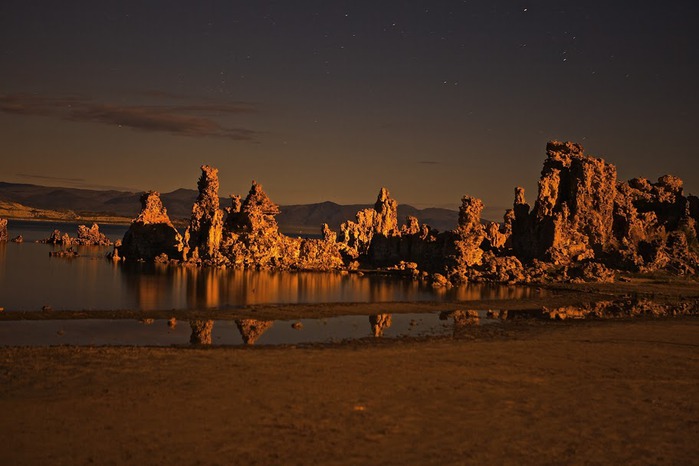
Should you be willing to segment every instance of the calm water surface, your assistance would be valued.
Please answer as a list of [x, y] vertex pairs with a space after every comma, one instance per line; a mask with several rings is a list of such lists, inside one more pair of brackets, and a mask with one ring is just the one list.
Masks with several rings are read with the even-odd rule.
[[[247, 327], [240, 324], [245, 321], [222, 320], [169, 322], [161, 319], [141, 321], [128, 319], [118, 320], [103, 319], [28, 321], [7, 321], [0, 323], [0, 346], [86, 345], [95, 346], [144, 346], [221, 345], [225, 346], [248, 345], [265, 346], [336, 342], [366, 338], [394, 338], [456, 335], [460, 328], [457, 322], [439, 313], [410, 313], [406, 314], [380, 314], [382, 325], [377, 327], [377, 316], [360, 316], [354, 315], [320, 319], [257, 321], [249, 320]], [[479, 325], [498, 324], [495, 320], [485, 318], [486, 313], [482, 310]], [[251, 334], [245, 330], [251, 325], [259, 328]]]
[[[11, 221], [9, 225], [10, 238], [22, 233], [25, 243], [0, 243], [0, 306], [8, 310], [38, 310], [47, 305], [57, 310], [158, 310], [219, 309], [257, 304], [296, 303], [369, 302], [459, 300], [526, 297], [534, 292], [531, 288], [469, 285], [448, 290], [434, 289], [419, 282], [374, 275], [359, 276], [334, 273], [298, 273], [266, 272], [188, 267], [173, 267], [151, 264], [114, 264], [104, 258], [111, 248], [97, 247], [78, 247], [80, 257], [70, 259], [49, 257], [49, 252], [62, 248], [30, 241], [48, 237], [55, 227], [75, 237], [78, 225]], [[128, 227], [106, 225], [100, 228], [113, 240], [120, 239]]]

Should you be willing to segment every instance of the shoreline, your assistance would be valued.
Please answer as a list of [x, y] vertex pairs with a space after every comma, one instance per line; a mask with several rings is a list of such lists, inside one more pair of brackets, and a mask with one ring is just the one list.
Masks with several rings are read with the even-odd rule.
[[267, 464], [271, 463], [374, 464], [540, 464], [544, 463], [587, 464], [690, 464], [698, 457], [699, 405], [692, 387], [699, 386], [698, 323], [696, 319], [663, 320], [591, 321], [534, 326], [518, 335], [315, 347], [255, 348], [192, 347], [188, 348], [96, 347], [0, 348], [0, 425], [9, 447], [0, 449], [0, 462], [8, 464], [84, 464], [88, 463], [173, 464]]

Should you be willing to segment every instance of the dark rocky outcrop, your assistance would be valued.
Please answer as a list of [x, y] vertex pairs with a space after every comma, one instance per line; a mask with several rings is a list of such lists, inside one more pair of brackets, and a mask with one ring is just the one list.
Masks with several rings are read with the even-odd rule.
[[55, 229], [49, 237], [49, 238], [41, 240], [39, 242], [48, 244], [61, 245], [68, 246], [72, 244], [72, 239], [67, 232], [62, 235], [61, 230]]
[[159, 193], [154, 191], [148, 191], [141, 196], [142, 210], [138, 217], [134, 220], [124, 236], [121, 246], [115, 249], [116, 256], [128, 261], [134, 261], [139, 260], [152, 261], [157, 257], [164, 255], [171, 260], [181, 260], [183, 256], [183, 248], [182, 237], [172, 224], [159, 197]]
[[643, 178], [636, 178], [624, 183], [619, 184], [615, 201], [613, 230], [614, 234], [614, 258], [611, 262], [614, 267], [642, 271], [652, 271], [660, 269], [668, 269], [681, 274], [695, 274], [699, 269], [699, 244], [697, 240], [697, 210], [692, 206], [696, 204], [696, 197], [683, 197], [683, 185], [680, 179], [669, 174], [658, 179], [658, 183], [651, 183]]

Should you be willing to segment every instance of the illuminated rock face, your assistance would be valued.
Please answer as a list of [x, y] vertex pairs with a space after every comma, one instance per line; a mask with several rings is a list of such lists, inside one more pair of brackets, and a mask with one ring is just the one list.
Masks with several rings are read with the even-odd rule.
[[7, 223], [8, 223], [7, 219], [4, 219], [0, 218], [0, 242], [4, 242], [8, 241]]
[[[357, 213], [354, 221], [349, 220], [341, 225], [340, 240], [343, 246], [343, 253], [355, 260], [362, 255], [368, 254], [375, 236], [386, 239], [400, 236], [397, 212], [397, 202], [390, 198], [387, 188], [381, 188], [374, 207], [362, 210]], [[412, 229], [418, 228], [414, 218]]]
[[121, 245], [116, 251], [117, 256], [129, 261], [141, 260], [152, 261], [157, 257], [164, 255], [170, 259], [177, 260], [182, 259], [183, 244], [181, 236], [173, 226], [161, 201], [158, 192], [148, 191], [141, 196], [142, 211], [133, 222], [125, 234]]
[[617, 178], [615, 167], [602, 160], [584, 155], [583, 146], [569, 142], [550, 141], [547, 146], [547, 156], [539, 183], [539, 194], [531, 213], [524, 199], [524, 189], [516, 189], [515, 197], [513, 233], [512, 243], [516, 257], [527, 260], [535, 258], [550, 261], [555, 264], [595, 257], [603, 251], [612, 236], [612, 227]]
[[610, 279], [609, 274], [598, 268], [605, 266], [620, 270], [649, 271], [664, 269], [683, 274], [693, 274], [699, 271], [697, 232], [697, 220], [699, 216], [699, 204], [695, 196], [683, 197], [682, 180], [670, 175], [662, 176], [655, 184], [641, 177], [625, 182], [617, 182], [615, 167], [600, 159], [586, 156], [579, 144], [552, 141], [547, 144], [547, 157], [539, 184], [538, 198], [532, 211], [524, 199], [524, 190], [518, 187], [515, 193], [514, 216], [510, 241], [515, 256], [525, 261], [536, 259], [556, 265], [572, 266], [592, 262], [597, 263], [597, 271], [588, 273], [581, 269], [582, 279], [592, 279], [600, 271], [599, 279]]
[[470, 196], [463, 196], [460, 208], [458, 225], [455, 231], [456, 235], [455, 241], [457, 266], [467, 266], [480, 265], [483, 252], [481, 245], [485, 237], [485, 232], [481, 220], [481, 213], [484, 206], [481, 200]]
[[232, 203], [224, 226], [223, 237], [220, 250], [221, 254], [230, 265], [247, 268], [289, 270], [316, 270], [327, 271], [341, 268], [343, 264], [335, 234], [323, 225], [321, 239], [311, 239], [293, 238], [280, 233], [275, 217], [280, 213], [278, 206], [272, 202], [259, 184], [254, 182], [245, 200], [241, 204], [239, 196], [232, 196]]
[[222, 240], [224, 212], [219, 207], [219, 190], [218, 169], [202, 164], [201, 169], [202, 173], [198, 182], [199, 195], [192, 208], [190, 223], [184, 234], [185, 258], [194, 261], [202, 260], [215, 262], [219, 262], [219, 246]]

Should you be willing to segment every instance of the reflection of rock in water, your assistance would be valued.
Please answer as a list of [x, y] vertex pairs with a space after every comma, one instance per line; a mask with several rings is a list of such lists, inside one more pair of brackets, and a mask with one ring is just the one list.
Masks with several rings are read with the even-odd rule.
[[190, 343], [193, 344], [208, 345], [212, 344], [212, 332], [214, 321], [212, 320], [191, 320], [190, 324], [192, 331], [190, 338]]
[[468, 328], [480, 325], [480, 316], [477, 310], [455, 310], [453, 311], [445, 311], [440, 313], [439, 320], [444, 320], [453, 319], [454, 323], [453, 332], [453, 336], [458, 336], [466, 331]]
[[235, 321], [240, 332], [244, 343], [251, 345], [255, 343], [264, 332], [272, 326], [273, 321], [265, 321], [253, 319], [241, 319]]
[[488, 319], [492, 319], [507, 320], [508, 318], [508, 310], [488, 310], [486, 315]]
[[675, 304], [662, 303], [642, 298], [623, 298], [609, 301], [601, 301], [578, 306], [566, 306], [555, 308], [543, 307], [541, 315], [545, 318], [555, 320], [578, 319], [603, 319], [624, 318], [645, 316], [653, 317], [695, 315], [699, 314], [699, 303], [695, 301]]
[[392, 320], [392, 314], [377, 314], [375, 315], [370, 315], [369, 319], [372, 331], [372, 333], [375, 337], [379, 337], [383, 336], [384, 331], [391, 326]]

